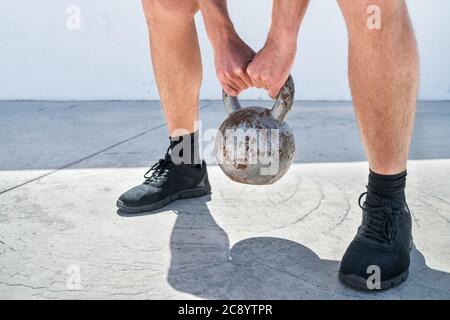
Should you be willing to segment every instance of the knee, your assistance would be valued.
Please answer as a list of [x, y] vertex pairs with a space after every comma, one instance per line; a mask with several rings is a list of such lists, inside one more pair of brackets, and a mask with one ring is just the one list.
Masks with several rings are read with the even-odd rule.
[[406, 4], [404, 0], [358, 0], [358, 2], [345, 0], [341, 0], [340, 4], [347, 26], [350, 38], [354, 40], [362, 40], [368, 45], [389, 39], [393, 40], [408, 34], [411, 28]]
[[199, 9], [198, 0], [185, 0], [181, 1], [177, 0], [142, 0], [143, 8], [147, 19], [158, 18], [166, 18], [173, 19], [174, 21], [182, 19], [192, 19], [196, 13]]

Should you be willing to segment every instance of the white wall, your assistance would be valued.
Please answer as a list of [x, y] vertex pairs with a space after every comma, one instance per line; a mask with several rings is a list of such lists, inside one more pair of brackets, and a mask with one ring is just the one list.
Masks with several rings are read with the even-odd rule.
[[[145, 22], [139, 0], [0, 0], [0, 99], [96, 100], [101, 99], [157, 99], [158, 97], [150, 66]], [[318, 100], [344, 100], [350, 98], [346, 75], [347, 44], [344, 24], [335, 0], [313, 0], [304, 22], [299, 43], [299, 54], [293, 72], [297, 85], [297, 99]], [[450, 20], [448, 16], [450, 9], [450, 0], [408, 0], [420, 47], [421, 57], [421, 87], [420, 98], [425, 99], [450, 99]], [[262, 47], [269, 23], [271, 0], [229, 0], [232, 17], [239, 32], [255, 49]], [[220, 88], [214, 74], [211, 48], [206, 38], [202, 20], [198, 17], [204, 67], [204, 80], [201, 97], [205, 99], [220, 99]], [[66, 25], [67, 15], [66, 10], [71, 5], [78, 5], [81, 9], [81, 30], [70, 31]], [[248, 98], [266, 98], [265, 92], [250, 89], [243, 97]]]

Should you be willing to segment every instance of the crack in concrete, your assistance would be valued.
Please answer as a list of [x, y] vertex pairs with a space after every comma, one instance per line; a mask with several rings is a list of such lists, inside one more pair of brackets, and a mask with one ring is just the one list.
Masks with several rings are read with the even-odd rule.
[[345, 198], [346, 202], [347, 206], [346, 206], [344, 215], [341, 218], [336, 224], [329, 229], [327, 233], [330, 233], [342, 225], [347, 218], [349, 214], [352, 210], [351, 209], [351, 205], [349, 200], [346, 196]]
[[[328, 230], [328, 232], [325, 232], [325, 235], [330, 235], [333, 231], [339, 227], [346, 221], [348, 216], [350, 212], [356, 212], [352, 210], [352, 206], [350, 202], [350, 198], [353, 194], [347, 191], [348, 188], [349, 187], [337, 181], [333, 180], [332, 184], [336, 186], [339, 189], [344, 191], [348, 196], [344, 195], [344, 198], [346, 202], [346, 206], [344, 214], [339, 221]], [[343, 238], [339, 237], [337, 238], [341, 239]]]
[[0, 281], [0, 285], [3, 285], [11, 287], [22, 287], [34, 290], [40, 290], [47, 289], [49, 288], [44, 286], [42, 287], [37, 287], [21, 283], [10, 283], [2, 281]]
[[[30, 260], [30, 259], [19, 252], [14, 248], [2, 241], [0, 241], [3, 245], [4, 245], [5, 249], [8, 249], [17, 254], [17, 255], [28, 263], [33, 265], [37, 267], [53, 273], [57, 273], [55, 271], [47, 268]], [[6, 250], [5, 251], [4, 253], [6, 253]]]
[[410, 210], [411, 215], [413, 219], [413, 221], [419, 229], [420, 228], [421, 228], [420, 222], [419, 224], [420, 219], [418, 219], [414, 212], [414, 210]]
[[450, 219], [445, 216], [444, 215], [440, 213], [440, 210], [430, 203], [425, 200], [421, 199], [422, 198], [417, 197], [418, 200], [424, 204], [430, 209], [437, 215], [443, 219], [447, 221], [447, 223], [450, 223]]
[[314, 212], [318, 210], [321, 206], [323, 201], [325, 198], [325, 196], [322, 185], [317, 181], [314, 179], [312, 179], [319, 188], [320, 197], [318, 202], [316, 206], [311, 209], [303, 215], [292, 222], [293, 223], [284, 224], [280, 226], [265, 230], [260, 231], [263, 232], [271, 232], [271, 231], [283, 229], [290, 226], [293, 226], [303, 221]]

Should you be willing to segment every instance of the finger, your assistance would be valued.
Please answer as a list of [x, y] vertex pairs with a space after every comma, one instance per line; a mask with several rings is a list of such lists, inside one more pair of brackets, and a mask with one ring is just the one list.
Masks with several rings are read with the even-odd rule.
[[248, 88], [248, 86], [241, 78], [234, 76], [235, 77], [230, 77], [227, 82], [240, 91], [242, 91]]
[[242, 82], [246, 85], [242, 87], [243, 89], [241, 90], [244, 90], [248, 88], [253, 86], [253, 84], [250, 78], [247, 73], [247, 70], [248, 66], [244, 68], [239, 68], [235, 70], [234, 71], [234, 77], [232, 77], [232, 80], [236, 82], [238, 80], [235, 78], [239, 78], [239, 84], [241, 84]]
[[242, 91], [248, 88], [248, 86], [241, 78], [241, 74], [242, 76], [244, 72], [241, 68], [236, 68], [236, 69], [230, 72], [225, 73], [226, 77], [225, 82], [232, 85], [233, 87]]
[[239, 86], [235, 84], [230, 80], [226, 74], [222, 73], [221, 73], [217, 75], [224, 91], [230, 95], [235, 96], [237, 96], [238, 95], [240, 91]]
[[259, 77], [252, 77], [251, 80], [253, 84], [256, 88], [263, 89], [264, 89], [264, 85]]
[[254, 74], [252, 78], [251, 78], [256, 87], [261, 89], [268, 90], [268, 82], [261, 74], [255, 73], [257, 74]]
[[246, 83], [247, 87], [254, 87], [254, 83], [252, 81], [250, 77], [247, 73], [248, 72], [244, 72], [241, 77], [242, 81], [244, 81]]
[[278, 95], [279, 95], [280, 89], [274, 89], [272, 88], [268, 90], [269, 96], [273, 99], [277, 99]]
[[270, 87], [268, 91], [271, 98], [276, 99], [280, 93], [285, 83], [285, 82], [278, 83], [278, 84], [270, 86]]
[[267, 91], [269, 91], [269, 84], [266, 82], [268, 81], [266, 81], [262, 79], [261, 81], [260, 79], [260, 82], [261, 88]]
[[235, 97], [239, 95], [239, 91], [234, 88], [231, 86], [225, 83], [222, 83], [222, 87], [225, 92], [229, 95]]
[[257, 88], [261, 88], [261, 85], [257, 75], [257, 73], [255, 69], [253, 63], [255, 62], [253, 62], [247, 67], [246, 74], [247, 76], [252, 85], [253, 86]]

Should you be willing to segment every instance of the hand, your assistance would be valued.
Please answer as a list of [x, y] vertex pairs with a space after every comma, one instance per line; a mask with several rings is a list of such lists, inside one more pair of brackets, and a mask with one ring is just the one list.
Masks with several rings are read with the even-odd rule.
[[237, 35], [233, 35], [228, 39], [216, 45], [214, 48], [215, 63], [217, 75], [225, 92], [232, 96], [238, 96], [241, 91], [253, 86], [253, 84], [248, 75], [246, 70], [249, 63], [255, 55], [255, 52], [241, 39]]
[[248, 67], [247, 72], [252, 82], [256, 87], [266, 89], [272, 99], [276, 99], [281, 89], [285, 83], [290, 73], [295, 58], [297, 46], [296, 42], [291, 42], [275, 41], [269, 38], [264, 47], [255, 57]]

